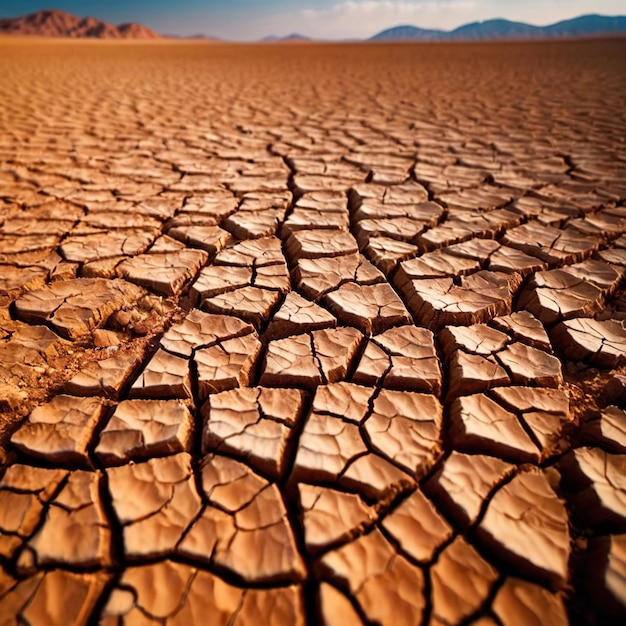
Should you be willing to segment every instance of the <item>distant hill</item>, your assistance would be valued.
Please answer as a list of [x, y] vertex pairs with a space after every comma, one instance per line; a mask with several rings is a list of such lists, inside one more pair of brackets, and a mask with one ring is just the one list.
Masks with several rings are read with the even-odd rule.
[[181, 35], [169, 36], [171, 37], [198, 40], [217, 42], [224, 41], [217, 37], [212, 36], [203, 34], [197, 34], [190, 36], [179, 36]]
[[543, 34], [543, 28], [521, 23], [500, 19], [487, 20], [489, 21], [471, 23], [460, 27], [448, 33], [446, 38], [450, 40], [470, 40], [474, 41], [487, 40], [514, 39], [533, 39], [540, 38]]
[[[410, 25], [403, 25], [385, 30], [371, 37], [368, 41], [481, 41], [504, 40], [529, 40], [559, 38], [578, 38], [617, 35], [626, 35], [626, 16], [609, 17], [594, 14], [582, 16], [542, 27], [501, 19], [495, 19], [467, 24], [450, 31], [420, 28]], [[116, 39], [154, 39], [162, 36], [142, 25], [135, 23], [122, 24], [118, 26], [90, 17], [82, 18], [63, 11], [48, 9], [20, 17], [0, 19], [0, 35], [25, 35], [55, 37]], [[271, 36], [263, 38], [260, 42], [304, 42], [311, 41], [310, 37], [297, 33], [283, 37]], [[192, 38], [219, 41], [219, 38], [197, 35]]]
[[404, 41], [408, 40], [417, 41], [438, 41], [443, 39], [449, 34], [444, 31], [424, 29], [409, 25], [403, 25], [385, 30], [372, 37], [371, 40], [378, 41]]
[[136, 23], [124, 23], [117, 27], [123, 38], [142, 39], [151, 39], [160, 38], [160, 35], [143, 25]]
[[141, 24], [129, 23], [116, 26], [91, 17], [81, 18], [65, 12], [56, 10], [43, 10], [22, 17], [6, 19], [0, 19], [0, 34], [25, 35], [55, 37], [118, 39], [153, 39], [161, 36]]
[[452, 31], [428, 30], [405, 25], [385, 30], [371, 37], [370, 41], [475, 41], [498, 40], [516, 40], [590, 37], [619, 34], [626, 35], [626, 17], [622, 16], [613, 17], [596, 15], [587, 15], [542, 27], [500, 19], [496, 19], [464, 25]]
[[626, 33], [626, 16], [620, 16], [610, 17], [593, 14], [583, 16], [560, 22], [547, 27], [544, 30], [552, 36], [564, 36], [568, 37], [579, 36], [590, 36], [620, 33]]
[[303, 41], [301, 42], [311, 41], [311, 38], [297, 33], [294, 33], [287, 36], [282, 37], [278, 37], [274, 35], [267, 36], [260, 41], [266, 43], [289, 42], [294, 42]]

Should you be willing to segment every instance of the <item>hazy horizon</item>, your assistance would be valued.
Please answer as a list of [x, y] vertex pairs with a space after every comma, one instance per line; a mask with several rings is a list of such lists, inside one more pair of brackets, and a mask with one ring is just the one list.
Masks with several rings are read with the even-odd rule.
[[253, 41], [272, 35], [281, 37], [296, 33], [313, 38], [333, 39], [368, 38], [383, 30], [405, 24], [432, 29], [451, 30], [469, 22], [500, 18], [541, 26], [591, 13], [617, 15], [626, 13], [623, 0], [569, 0], [528, 0], [522, 5], [513, 1], [479, 0], [322, 0], [315, 2], [308, 0], [270, 0], [262, 4], [248, 0], [180, 0], [175, 4], [161, 0], [98, 0], [87, 2], [76, 0], [60, 0], [52, 5], [31, 0], [0, 0], [0, 17], [16, 17], [43, 9], [58, 9], [84, 17], [90, 16], [115, 24], [126, 22], [138, 22], [162, 34], [188, 36], [200, 34], [239, 41]]

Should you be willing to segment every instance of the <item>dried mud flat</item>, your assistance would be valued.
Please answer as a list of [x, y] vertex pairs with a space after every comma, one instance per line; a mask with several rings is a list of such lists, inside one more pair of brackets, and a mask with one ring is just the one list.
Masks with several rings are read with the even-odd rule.
[[182, 43], [29, 42], [5, 39], [0, 48], [0, 624], [344, 624], [443, 625], [598, 624], [622, 621], [626, 605], [626, 234], [626, 42], [413, 46], [235, 46]]

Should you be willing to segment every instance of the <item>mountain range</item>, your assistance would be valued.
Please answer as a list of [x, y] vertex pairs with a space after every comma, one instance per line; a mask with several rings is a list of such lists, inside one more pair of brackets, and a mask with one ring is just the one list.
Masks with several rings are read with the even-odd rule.
[[274, 35], [267, 36], [260, 40], [262, 42], [269, 43], [286, 42], [284, 43], [295, 42], [305, 42], [312, 41], [312, 39], [306, 36], [296, 33], [294, 33], [283, 37], [279, 37]]
[[[391, 42], [396, 41], [480, 41], [503, 40], [529, 40], [559, 38], [577, 38], [619, 35], [626, 35], [626, 16], [609, 17], [594, 14], [582, 16], [542, 27], [500, 19], [495, 19], [463, 25], [451, 31], [424, 29], [407, 24], [384, 30], [371, 37], [369, 41]], [[92, 17], [81, 18], [62, 11], [48, 9], [17, 18], [0, 19], [0, 34], [31, 35], [59, 37], [115, 39], [153, 39], [161, 36], [143, 25], [135, 23], [127, 23], [116, 26]], [[264, 42], [287, 42], [312, 41], [308, 36], [293, 34], [286, 37], [269, 36], [260, 41]], [[210, 39], [202, 35], [196, 35], [196, 39]]]
[[30, 35], [53, 37], [117, 39], [154, 39], [161, 36], [141, 24], [133, 23], [127, 23], [116, 26], [92, 17], [81, 18], [65, 12], [56, 10], [44, 10], [21, 17], [5, 19], [0, 19], [0, 34]]
[[472, 23], [461, 26], [451, 31], [433, 30], [423, 29], [408, 25], [399, 26], [385, 30], [371, 37], [369, 41], [476, 41], [499, 40], [524, 40], [562, 38], [591, 37], [620, 34], [626, 36], [626, 17], [613, 17], [597, 15], [585, 15], [543, 27], [539, 27], [519, 22], [515, 22], [502, 19], [496, 19]]

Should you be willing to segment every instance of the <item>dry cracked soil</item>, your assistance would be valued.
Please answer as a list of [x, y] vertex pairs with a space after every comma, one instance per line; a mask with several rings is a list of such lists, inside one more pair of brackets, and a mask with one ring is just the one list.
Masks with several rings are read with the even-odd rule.
[[623, 623], [626, 607], [626, 41], [435, 45], [230, 45], [182, 42], [133, 43], [36, 41], [0, 39], [0, 625], [191, 624], [513, 626]]

